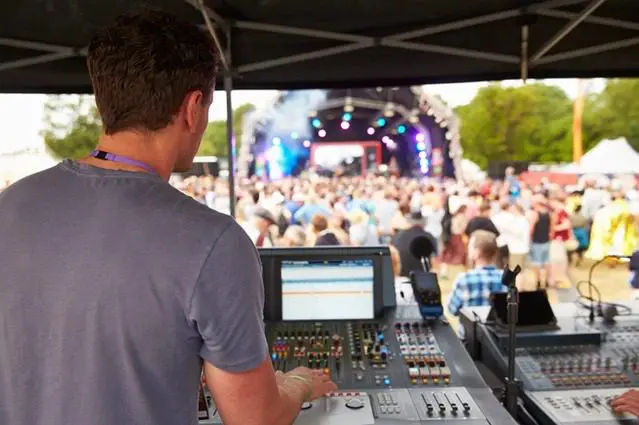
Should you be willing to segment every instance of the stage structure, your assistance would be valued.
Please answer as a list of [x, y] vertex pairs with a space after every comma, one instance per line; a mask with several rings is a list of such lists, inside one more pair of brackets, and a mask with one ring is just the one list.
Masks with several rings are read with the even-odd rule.
[[407, 176], [419, 176], [461, 178], [461, 150], [458, 118], [439, 98], [418, 87], [288, 91], [279, 93], [272, 104], [252, 114], [243, 122], [242, 141], [238, 159], [238, 173], [240, 177], [256, 175], [273, 179], [297, 175], [310, 168], [324, 174], [337, 174], [358, 175], [390, 169]]

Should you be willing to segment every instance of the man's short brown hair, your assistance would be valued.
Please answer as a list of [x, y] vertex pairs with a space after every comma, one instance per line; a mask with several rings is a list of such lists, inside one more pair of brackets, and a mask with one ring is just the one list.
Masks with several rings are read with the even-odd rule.
[[494, 233], [482, 230], [478, 230], [472, 233], [472, 237], [474, 240], [473, 247], [479, 251], [479, 255], [485, 260], [495, 260], [498, 252], [499, 251], [497, 243], [496, 236]]
[[173, 15], [155, 10], [145, 10], [121, 15], [109, 26], [95, 35], [88, 48], [87, 63], [95, 95], [96, 104], [100, 113], [105, 134], [112, 134], [125, 130], [156, 131], [170, 125], [188, 93], [194, 91], [202, 91], [208, 103], [214, 89], [218, 58], [218, 54], [211, 36], [189, 22], [182, 21]]

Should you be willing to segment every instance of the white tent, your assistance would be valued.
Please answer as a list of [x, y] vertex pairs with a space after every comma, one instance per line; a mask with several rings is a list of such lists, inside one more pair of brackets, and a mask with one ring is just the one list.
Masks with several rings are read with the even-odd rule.
[[468, 159], [461, 159], [461, 173], [464, 181], [471, 182], [483, 181], [486, 177], [486, 173], [482, 171], [479, 165]]
[[632, 148], [625, 138], [621, 138], [613, 140], [603, 140], [585, 154], [579, 163], [578, 170], [579, 174], [639, 174], [639, 153]]

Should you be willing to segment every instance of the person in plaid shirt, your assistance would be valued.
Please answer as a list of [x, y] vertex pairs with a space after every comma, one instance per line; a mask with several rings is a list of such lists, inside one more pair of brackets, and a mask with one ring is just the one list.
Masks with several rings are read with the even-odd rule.
[[[460, 274], [456, 278], [448, 305], [448, 312], [457, 317], [462, 307], [469, 307], [490, 305], [490, 294], [497, 292], [504, 292], [508, 289], [502, 284], [502, 277], [503, 271], [497, 268], [495, 264], [497, 259], [498, 249], [495, 235], [489, 232], [477, 231], [473, 236], [475, 241], [472, 250], [469, 254], [474, 265], [474, 269]], [[458, 337], [463, 338], [463, 328], [460, 327]]]

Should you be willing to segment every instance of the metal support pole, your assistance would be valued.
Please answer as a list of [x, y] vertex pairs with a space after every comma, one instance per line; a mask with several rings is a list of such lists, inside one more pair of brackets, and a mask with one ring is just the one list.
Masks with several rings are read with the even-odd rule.
[[538, 61], [556, 45], [562, 40], [607, 0], [593, 0], [580, 14], [567, 24], [553, 37], [549, 40], [532, 56], [531, 61], [534, 65]]
[[521, 53], [520, 74], [522, 82], [525, 84], [528, 78], [528, 66], [529, 68], [528, 59], [528, 46], [529, 30], [529, 26], [526, 24], [521, 26]]
[[226, 128], [228, 160], [228, 173], [229, 195], [229, 212], [232, 217], [235, 217], [235, 208], [236, 204], [235, 187], [235, 139], [233, 121], [233, 115], [232, 95], [233, 85], [232, 76], [227, 72], [224, 77], [224, 85], [226, 96], [227, 119]]

